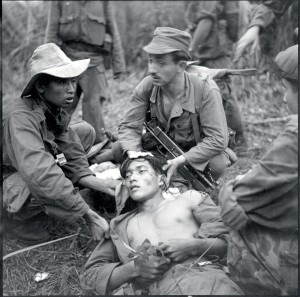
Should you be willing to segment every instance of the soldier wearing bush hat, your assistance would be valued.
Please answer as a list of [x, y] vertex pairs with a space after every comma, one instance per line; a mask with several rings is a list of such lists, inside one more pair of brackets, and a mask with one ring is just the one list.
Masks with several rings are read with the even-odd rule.
[[254, 169], [243, 176], [229, 182], [224, 185], [219, 194], [219, 203], [221, 207], [221, 214], [223, 222], [231, 229], [227, 261], [229, 270], [234, 281], [242, 288], [246, 295], [266, 294], [271, 295], [297, 295], [298, 291], [298, 45], [295, 45], [278, 54], [275, 60], [276, 65], [281, 73], [286, 92], [284, 99], [288, 106], [291, 115], [284, 130], [273, 143]]
[[[190, 33], [169, 27], [157, 27], [154, 32], [151, 42], [143, 48], [148, 55], [149, 76], [143, 79], [135, 89], [131, 97], [128, 109], [119, 127], [119, 154], [123, 159], [126, 155], [130, 157], [139, 155], [148, 154], [145, 150], [154, 152], [157, 145], [150, 147], [148, 143], [152, 143], [147, 133], [142, 136], [143, 123], [146, 119], [146, 112], [151, 110], [151, 118], [184, 150], [184, 154], [176, 158], [169, 158], [167, 165], [167, 183], [169, 183], [177, 167], [183, 164], [189, 164], [197, 170], [203, 171], [209, 168], [213, 177], [217, 180], [224, 172], [226, 167], [231, 164], [228, 152], [233, 153], [227, 146], [228, 142], [228, 133], [225, 115], [219, 90], [214, 81], [207, 76], [199, 76], [195, 74], [189, 74], [185, 70], [189, 57], [189, 47], [191, 39]], [[197, 126], [192, 124], [192, 117], [196, 118]], [[187, 190], [183, 186], [182, 191]]]
[[4, 146], [3, 159], [4, 176], [3, 187], [3, 203], [7, 220], [5, 222], [12, 232], [22, 243], [30, 245], [50, 240], [50, 234], [36, 220], [37, 216], [41, 217], [45, 213], [49, 216], [73, 222], [84, 216], [89, 222], [94, 239], [100, 240], [108, 229], [108, 223], [91, 209], [74, 185], [78, 185], [111, 194], [115, 193], [110, 185], [96, 178], [89, 168], [86, 154], [95, 141], [95, 132], [91, 125], [84, 122], [69, 126], [70, 116], [64, 109], [72, 103], [77, 83], [77, 77], [85, 71], [89, 64], [89, 59], [72, 61], [67, 57], [57, 45], [50, 43], [39, 46], [34, 52], [29, 61], [30, 78], [19, 99], [13, 100], [5, 113], [3, 131]]

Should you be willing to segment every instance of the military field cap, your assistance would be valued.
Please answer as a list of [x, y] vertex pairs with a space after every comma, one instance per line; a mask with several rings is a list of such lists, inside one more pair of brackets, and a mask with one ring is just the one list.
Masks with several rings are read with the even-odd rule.
[[282, 77], [295, 80], [298, 80], [298, 45], [293, 45], [295, 46], [290, 47], [285, 50], [281, 52], [276, 56], [275, 61], [276, 65], [280, 72], [282, 76]]
[[191, 41], [191, 36], [189, 33], [174, 28], [166, 27], [159, 27], [155, 29], [153, 38], [151, 42], [147, 46], [143, 47], [144, 51], [150, 54], [165, 54], [170, 53], [176, 51], [182, 51], [189, 56], [189, 48]]
[[21, 94], [21, 98], [22, 97], [30, 95], [32, 87], [38, 78], [41, 74], [46, 74], [57, 77], [62, 78], [69, 78], [76, 77], [83, 73], [88, 67], [90, 60], [91, 59], [87, 59], [75, 61], [71, 61], [65, 54], [56, 44], [52, 43], [48, 43], [40, 46], [35, 50], [32, 56], [28, 62], [28, 66], [30, 74], [30, 79], [26, 86]]

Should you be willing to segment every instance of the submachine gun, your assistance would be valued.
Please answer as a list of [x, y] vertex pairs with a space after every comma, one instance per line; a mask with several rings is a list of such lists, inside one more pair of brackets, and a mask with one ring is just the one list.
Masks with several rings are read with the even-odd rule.
[[[213, 179], [209, 171], [206, 172], [202, 172], [195, 169], [190, 165], [182, 165], [178, 167], [179, 173], [188, 181], [190, 182], [195, 190], [207, 192], [209, 190], [215, 190], [217, 183]], [[170, 153], [174, 158], [184, 154], [183, 150], [158, 126], [156, 125], [150, 120], [149, 122], [145, 121], [144, 126], [149, 133], [164, 147], [166, 151]]]

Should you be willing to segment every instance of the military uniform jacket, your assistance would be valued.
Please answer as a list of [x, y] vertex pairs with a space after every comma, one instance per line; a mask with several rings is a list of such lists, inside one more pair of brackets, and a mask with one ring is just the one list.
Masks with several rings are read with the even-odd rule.
[[238, 182], [234, 182], [227, 183], [220, 192], [219, 201], [222, 210], [221, 213], [224, 223], [231, 228], [228, 252], [228, 266], [234, 280], [245, 290], [247, 294], [296, 295], [298, 287], [298, 115], [292, 115], [283, 132], [275, 141], [257, 165]]
[[[36, 98], [29, 97], [17, 99], [11, 105], [5, 114], [3, 126], [3, 168], [4, 176], [3, 188], [4, 206], [6, 210], [13, 213], [19, 210], [31, 193], [35, 198], [48, 201], [49, 204], [54, 204], [79, 216], [83, 215], [89, 210], [89, 206], [85, 202], [77, 190], [73, 185], [82, 177], [94, 174], [89, 169], [87, 158], [78, 136], [74, 130], [68, 126], [70, 119], [69, 115], [60, 108], [56, 116], [53, 115], [45, 105]], [[60, 167], [55, 161], [57, 153], [63, 153], [68, 163]]]
[[[161, 88], [153, 85], [151, 76], [144, 78], [134, 91], [129, 102], [129, 106], [123, 120], [120, 125], [118, 134], [120, 142], [124, 152], [129, 150], [138, 151], [142, 151], [141, 142], [141, 136], [146, 113], [151, 103], [156, 111], [156, 116], [160, 124], [166, 133], [181, 147], [191, 147], [183, 154], [186, 159], [195, 169], [203, 171], [211, 158], [221, 153], [227, 148], [228, 140], [228, 129], [219, 88], [213, 80], [209, 79], [207, 75], [201, 76], [184, 72], [185, 86], [185, 92], [178, 102], [174, 104], [169, 118], [165, 117], [162, 104], [162, 93]], [[203, 133], [204, 138], [196, 145], [192, 122], [192, 115], [197, 114]]]
[[[51, 42], [55, 43], [62, 47], [68, 57], [74, 60], [89, 58], [92, 60], [89, 67], [97, 65], [98, 66], [103, 64], [103, 56], [100, 49], [104, 42], [106, 34], [108, 32], [112, 39], [112, 65], [114, 73], [119, 73], [125, 71], [125, 63], [121, 41], [115, 17], [112, 3], [108, 1], [51, 1], [49, 9], [45, 41], [46, 43]], [[73, 50], [65, 44], [70, 41], [75, 42], [81, 42], [87, 45], [85, 50], [84, 45], [81, 50]]]
[[296, 0], [264, 0], [261, 4], [254, 8], [251, 21], [249, 25], [249, 28], [253, 26], [257, 25], [264, 29], [273, 21], [275, 17], [277, 18], [281, 17], [293, 2], [296, 2]]
[[215, 59], [232, 54], [232, 42], [236, 40], [238, 32], [238, 2], [234, 1], [189, 1], [185, 14], [185, 18], [188, 19], [190, 26], [196, 27], [201, 20], [206, 19], [210, 19], [212, 22], [209, 32], [205, 32], [203, 29], [199, 28], [201, 31], [200, 36], [207, 35], [207, 37], [198, 46], [197, 52], [199, 56], [200, 60], [206, 60]]

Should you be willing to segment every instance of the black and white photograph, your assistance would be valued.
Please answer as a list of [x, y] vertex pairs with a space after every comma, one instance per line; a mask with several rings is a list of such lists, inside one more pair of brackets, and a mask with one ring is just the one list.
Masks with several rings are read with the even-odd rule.
[[298, 199], [298, 45], [299, 9], [298, 0], [124, 1], [87, 0], [79, 1], [52, 0], [22, 1], [3, 0], [2, 5], [2, 87], [2, 202], [0, 230], [2, 237], [2, 296], [182, 295], [190, 297], [200, 295], [249, 295], [298, 296], [298, 238], [299, 234]]

